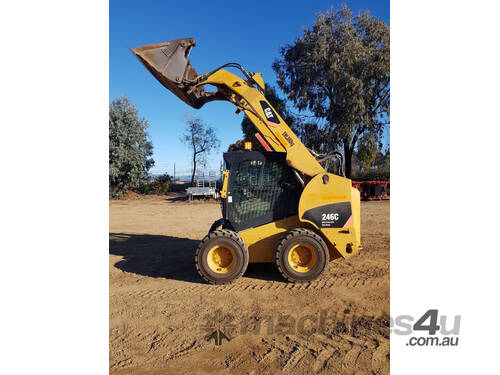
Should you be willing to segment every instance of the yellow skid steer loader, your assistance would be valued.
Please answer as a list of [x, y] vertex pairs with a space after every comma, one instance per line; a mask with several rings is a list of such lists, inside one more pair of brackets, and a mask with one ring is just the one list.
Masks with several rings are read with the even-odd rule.
[[[189, 54], [196, 42], [191, 37], [157, 44], [143, 46], [131, 50], [161, 84], [190, 106], [198, 109], [208, 102], [216, 100], [229, 101], [237, 107], [236, 113], [243, 111], [257, 128], [257, 138], [268, 152], [245, 151], [227, 152], [223, 155], [225, 163], [221, 193], [222, 218], [214, 223], [196, 251], [195, 264], [198, 271], [205, 280], [214, 284], [224, 284], [231, 283], [244, 274], [249, 262], [274, 262], [285, 279], [296, 283], [309, 282], [318, 278], [323, 274], [329, 261], [338, 258], [352, 256], [360, 250], [360, 195], [358, 190], [352, 187], [351, 181], [343, 176], [342, 167], [339, 175], [326, 172], [311, 150], [304, 145], [264, 97], [264, 82], [260, 73], [247, 72], [240, 64], [229, 63], [203, 74], [198, 74], [189, 62]], [[231, 73], [224, 68], [236, 68], [242, 73], [243, 77]], [[342, 157], [338, 152], [324, 157], [338, 157], [342, 166]], [[205, 85], [216, 86], [216, 91], [205, 91]]]

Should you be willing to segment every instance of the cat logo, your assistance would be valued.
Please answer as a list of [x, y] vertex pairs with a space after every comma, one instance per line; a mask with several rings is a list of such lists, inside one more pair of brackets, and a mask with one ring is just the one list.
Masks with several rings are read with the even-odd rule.
[[264, 109], [264, 112], [266, 116], [268, 119], [273, 117], [272, 111], [270, 107], [268, 107]]
[[280, 124], [280, 120], [278, 118], [278, 117], [274, 111], [266, 101], [261, 100], [260, 103], [265, 116], [267, 121], [272, 125]]

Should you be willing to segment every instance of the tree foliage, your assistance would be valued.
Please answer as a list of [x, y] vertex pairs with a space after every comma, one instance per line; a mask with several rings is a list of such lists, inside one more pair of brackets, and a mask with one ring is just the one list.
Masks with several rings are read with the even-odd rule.
[[379, 151], [376, 156], [372, 166], [373, 169], [380, 174], [388, 177], [385, 179], [390, 179], [390, 149], [387, 149], [384, 153]]
[[127, 97], [114, 99], [110, 104], [109, 109], [109, 193], [110, 197], [115, 198], [120, 197], [128, 190], [138, 189], [147, 181], [149, 169], [154, 165], [154, 161], [151, 157], [153, 153], [153, 145], [146, 130], [149, 125], [146, 119], [139, 118], [138, 111]]
[[376, 134], [370, 132], [366, 132], [360, 139], [358, 143], [358, 158], [361, 169], [365, 171], [369, 170], [375, 160], [379, 149]]
[[244, 149], [244, 140], [239, 140], [234, 143], [229, 145], [228, 148], [228, 152], [239, 151], [245, 150]]
[[218, 149], [220, 142], [213, 127], [204, 124], [200, 117], [193, 117], [186, 113], [186, 125], [185, 132], [181, 138], [181, 142], [185, 143], [190, 149], [192, 156], [192, 168], [191, 185], [194, 185], [194, 179], [197, 167], [200, 165], [204, 166], [206, 163], [206, 158], [211, 151]]
[[389, 25], [373, 17], [367, 12], [354, 16], [348, 6], [344, 4], [338, 12], [331, 9], [324, 14], [319, 13], [312, 29], [305, 28], [302, 35], [297, 38], [293, 44], [284, 46], [280, 50], [281, 58], [273, 62], [273, 68], [277, 74], [280, 87], [299, 110], [309, 110], [317, 118], [323, 121], [322, 126], [311, 122], [306, 135], [312, 134], [315, 144], [323, 137], [324, 142], [318, 142], [327, 151], [332, 151], [338, 147], [343, 147], [346, 163], [346, 174], [350, 176], [352, 155], [360, 138], [368, 133], [378, 138], [382, 136], [384, 125], [388, 124], [390, 97], [390, 60]]
[[390, 180], [390, 150], [386, 148], [385, 152], [377, 151], [373, 161], [367, 168], [366, 164], [359, 158], [359, 151], [355, 151], [353, 154], [352, 165], [353, 163], [352, 174], [352, 178], [356, 180]]
[[167, 193], [170, 189], [172, 181], [171, 176], [165, 173], [165, 174], [150, 179], [147, 184], [143, 185], [140, 191], [143, 194], [152, 194], [163, 195]]

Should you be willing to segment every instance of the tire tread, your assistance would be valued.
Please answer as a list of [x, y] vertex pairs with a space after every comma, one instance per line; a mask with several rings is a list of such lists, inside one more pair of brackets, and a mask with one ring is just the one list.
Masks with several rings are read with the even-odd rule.
[[288, 241], [294, 237], [299, 236], [308, 236], [313, 238], [318, 241], [325, 251], [326, 257], [326, 264], [328, 264], [329, 258], [329, 254], [327, 246], [323, 239], [319, 235], [313, 231], [309, 229], [303, 228], [296, 228], [288, 231], [284, 234], [278, 242], [275, 253], [275, 263], [281, 275], [289, 282], [296, 284], [309, 283], [319, 278], [325, 273], [326, 267], [324, 267], [318, 275], [312, 280], [299, 280], [291, 278], [286, 272], [281, 265], [281, 257], [283, 252], [283, 248]]
[[199, 254], [201, 250], [204, 246], [207, 241], [217, 237], [225, 237], [233, 239], [248, 255], [248, 249], [245, 243], [239, 235], [235, 232], [228, 229], [221, 229], [215, 231], [209, 232], [202, 240], [198, 246], [195, 255], [195, 266], [198, 273], [205, 281], [213, 285], [225, 285], [230, 284], [234, 282], [243, 275], [247, 268], [248, 264], [248, 256], [242, 269], [235, 277], [230, 280], [224, 280], [216, 281], [208, 279], [201, 271], [201, 268], [199, 262]]

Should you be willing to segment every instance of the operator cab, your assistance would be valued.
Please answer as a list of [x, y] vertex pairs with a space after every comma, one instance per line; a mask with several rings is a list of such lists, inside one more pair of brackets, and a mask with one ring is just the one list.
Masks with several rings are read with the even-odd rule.
[[229, 175], [226, 198], [222, 200], [222, 211], [225, 221], [237, 232], [246, 229], [277, 221], [297, 214], [299, 201], [302, 188], [292, 169], [288, 165], [286, 161], [286, 153], [277, 152], [237, 151], [235, 152], [226, 152], [223, 156]]

